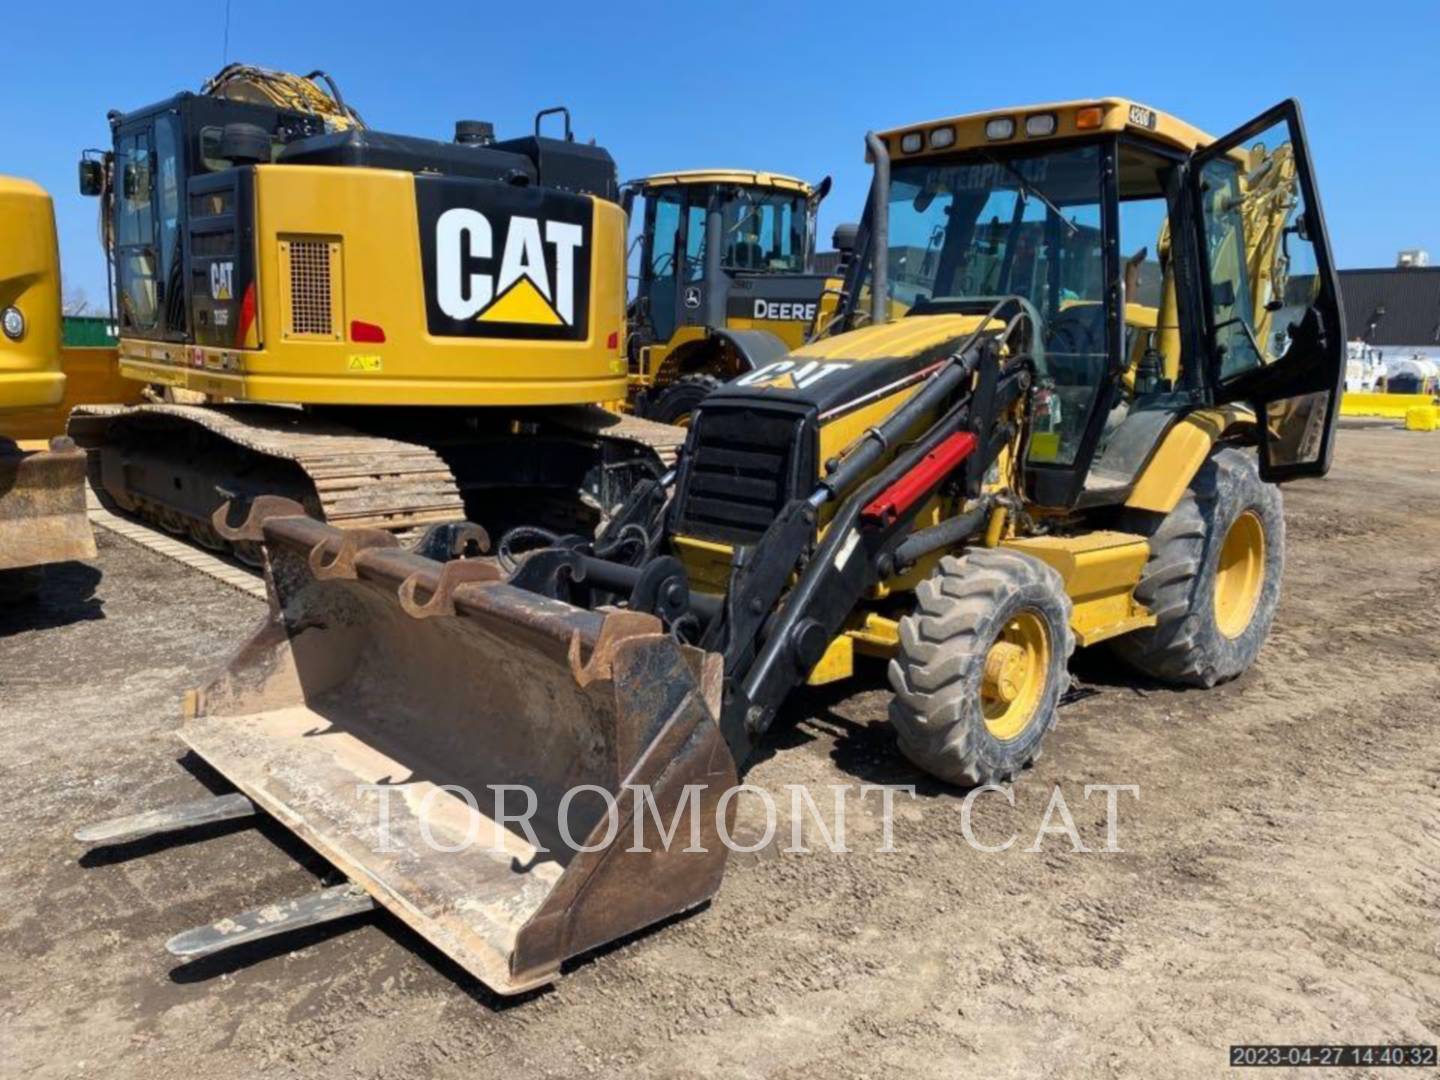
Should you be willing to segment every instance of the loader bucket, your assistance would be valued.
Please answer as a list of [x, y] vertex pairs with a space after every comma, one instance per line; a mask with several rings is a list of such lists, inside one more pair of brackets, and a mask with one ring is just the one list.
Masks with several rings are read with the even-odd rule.
[[86, 453], [66, 438], [54, 439], [49, 450], [22, 452], [15, 443], [0, 438], [0, 571], [70, 560], [95, 558], [97, 551], [86, 510]]
[[[647, 614], [589, 612], [507, 585], [493, 566], [480, 562], [437, 563], [400, 549], [391, 533], [340, 529], [300, 516], [262, 516], [257, 505], [245, 527], [228, 533], [264, 541], [272, 606], [266, 621], [214, 682], [190, 698], [183, 740], [260, 807], [289, 828], [385, 907], [492, 989], [508, 995], [552, 981], [563, 960], [705, 902], [718, 888], [727, 854], [715, 817], [721, 794], [736, 781], [736, 766], [718, 730], [719, 658], [675, 643]], [[688, 815], [666, 844], [648, 807], [638, 845], [635, 822], [643, 787], [651, 794], [665, 829], [689, 796], [698, 822], [699, 844], [693, 844]], [[529, 832], [496, 810], [496, 785], [521, 785], [534, 795]], [[505, 789], [506, 813], [521, 816], [531, 797]], [[619, 828], [612, 833], [604, 799], [595, 788], [613, 796]]]

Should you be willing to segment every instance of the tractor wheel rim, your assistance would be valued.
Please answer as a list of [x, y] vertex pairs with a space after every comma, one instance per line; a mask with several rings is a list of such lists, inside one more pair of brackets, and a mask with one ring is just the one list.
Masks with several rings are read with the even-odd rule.
[[1221, 634], [1230, 640], [1240, 637], [1249, 626], [1259, 604], [1265, 577], [1266, 538], [1262, 521], [1253, 510], [1245, 510], [1230, 526], [1222, 544], [1215, 577], [1214, 605], [1216, 624]]
[[1045, 619], [1037, 612], [1025, 610], [1012, 617], [987, 651], [982, 682], [981, 703], [985, 726], [992, 736], [1002, 741], [1011, 741], [1027, 729], [1038, 710], [1046, 688], [1051, 658], [1051, 639]]

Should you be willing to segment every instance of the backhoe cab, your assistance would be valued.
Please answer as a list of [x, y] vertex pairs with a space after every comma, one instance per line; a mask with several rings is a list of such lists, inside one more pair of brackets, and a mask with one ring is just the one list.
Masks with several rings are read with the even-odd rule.
[[625, 206], [640, 224], [638, 276], [630, 311], [629, 362], [632, 405], [644, 416], [664, 422], [685, 424], [697, 401], [722, 382], [767, 363], [804, 343], [815, 323], [825, 289], [840, 283], [813, 272], [816, 209], [831, 188], [829, 176], [816, 185], [779, 174], [730, 170], [699, 170], [657, 174], [625, 185]]

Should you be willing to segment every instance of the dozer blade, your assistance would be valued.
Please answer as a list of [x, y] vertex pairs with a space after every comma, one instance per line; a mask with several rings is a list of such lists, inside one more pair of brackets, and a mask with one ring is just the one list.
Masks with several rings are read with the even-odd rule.
[[24, 453], [12, 442], [0, 438], [0, 571], [63, 561], [94, 558], [97, 552], [85, 507], [86, 453], [67, 439], [53, 439], [50, 450]]
[[648, 614], [589, 612], [512, 587], [482, 561], [436, 563], [398, 548], [389, 534], [339, 528], [277, 511], [274, 500], [233, 533], [264, 541], [272, 613], [215, 682], [193, 695], [181, 734], [185, 742], [265, 811], [294, 832], [385, 907], [498, 993], [513, 994], [555, 979], [563, 960], [705, 902], [717, 890], [727, 856], [715, 810], [737, 771], [719, 730], [720, 658], [675, 643]]

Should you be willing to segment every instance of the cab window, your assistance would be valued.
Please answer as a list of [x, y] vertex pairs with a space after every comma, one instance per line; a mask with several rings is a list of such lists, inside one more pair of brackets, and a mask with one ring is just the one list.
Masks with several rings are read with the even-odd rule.
[[117, 140], [115, 214], [117, 288], [122, 329], [151, 331], [157, 322], [157, 264], [154, 227], [155, 169], [149, 126], [121, 134]]
[[1199, 183], [1215, 351], [1219, 357], [1218, 376], [1223, 383], [1279, 359], [1288, 349], [1291, 331], [1320, 292], [1315, 251], [1308, 234], [1292, 145], [1286, 127], [1282, 123], [1265, 132], [1245, 150], [1210, 159], [1202, 166]]

